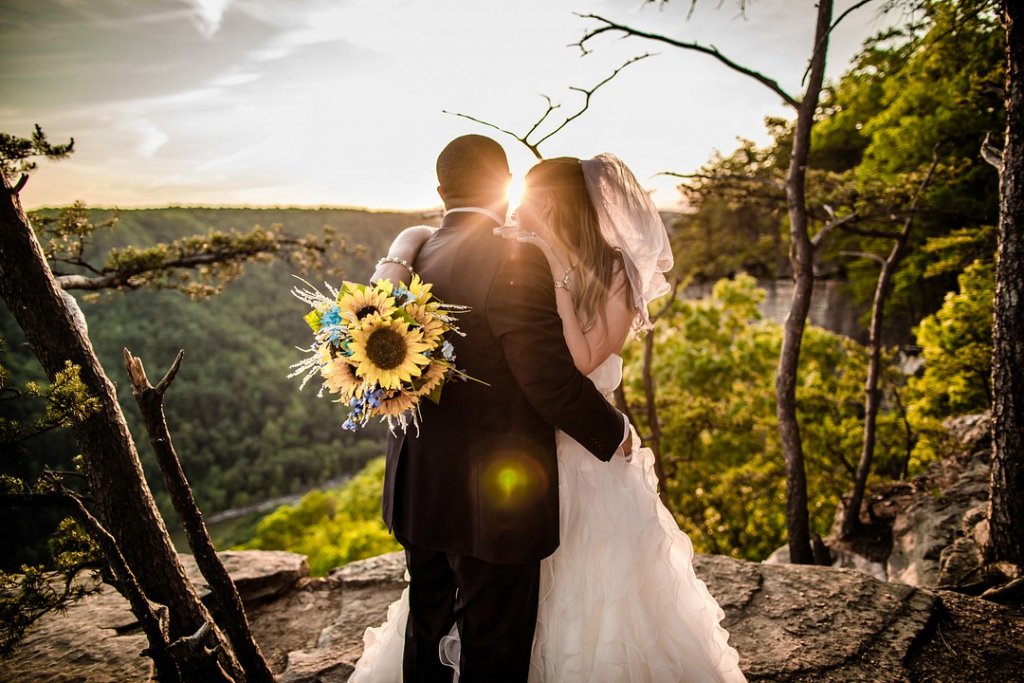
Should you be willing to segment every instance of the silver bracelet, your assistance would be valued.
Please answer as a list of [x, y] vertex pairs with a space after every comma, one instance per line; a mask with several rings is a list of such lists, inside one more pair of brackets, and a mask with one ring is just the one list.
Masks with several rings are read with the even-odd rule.
[[404, 259], [396, 257], [385, 256], [379, 259], [376, 265], [377, 268], [387, 263], [391, 263], [399, 265], [407, 269], [411, 277], [414, 275], [414, 271], [411, 265]]

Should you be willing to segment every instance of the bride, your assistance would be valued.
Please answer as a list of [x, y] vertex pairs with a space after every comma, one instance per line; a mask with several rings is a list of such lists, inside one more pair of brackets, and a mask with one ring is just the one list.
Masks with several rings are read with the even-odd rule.
[[[725, 615], [692, 568], [693, 545], [658, 498], [653, 451], [641, 447], [635, 432], [633, 457], [601, 463], [569, 436], [558, 431], [557, 444], [561, 544], [541, 565], [540, 599], [529, 676], [530, 682], [559, 683], [574, 681], [725, 682], [745, 681], [726, 631], [718, 623]], [[575, 364], [609, 398], [622, 378], [621, 348], [631, 330], [639, 333], [652, 328], [646, 304], [669, 290], [663, 273], [672, 267], [672, 256], [664, 225], [654, 205], [624, 163], [613, 155], [603, 154], [591, 159], [560, 158], [541, 161], [529, 171], [516, 226], [495, 229], [502, 237], [533, 243], [542, 250], [550, 266], [563, 332]], [[389, 608], [386, 623], [364, 634], [364, 651], [350, 682], [400, 682], [408, 605], [408, 590]], [[411, 263], [432, 229], [420, 226], [402, 231], [388, 254]], [[458, 671], [459, 637], [454, 628], [438, 652], [443, 662]], [[385, 265], [373, 279], [404, 273]]]

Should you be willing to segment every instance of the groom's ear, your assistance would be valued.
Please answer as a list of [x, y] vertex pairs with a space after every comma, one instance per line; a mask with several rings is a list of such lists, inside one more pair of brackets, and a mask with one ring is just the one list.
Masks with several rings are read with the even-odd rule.
[[442, 202], [446, 202], [445, 192], [444, 191], [441, 185], [438, 185], [436, 189], [439, 196], [442, 200]]

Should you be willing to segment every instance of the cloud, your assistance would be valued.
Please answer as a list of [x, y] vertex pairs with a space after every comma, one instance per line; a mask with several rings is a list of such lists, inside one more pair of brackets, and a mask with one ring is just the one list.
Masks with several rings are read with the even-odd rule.
[[261, 74], [253, 72], [232, 70], [214, 77], [210, 82], [210, 85], [216, 88], [220, 88], [244, 85], [254, 82], [262, 78]]
[[225, 11], [232, 0], [182, 0], [193, 9], [193, 19], [200, 32], [205, 38], [210, 39], [214, 37], [220, 29]]
[[128, 126], [131, 131], [138, 135], [139, 139], [135, 147], [139, 154], [146, 158], [150, 158], [162, 147], [169, 141], [169, 136], [160, 128], [151, 121], [144, 119], [136, 119], [129, 122]]

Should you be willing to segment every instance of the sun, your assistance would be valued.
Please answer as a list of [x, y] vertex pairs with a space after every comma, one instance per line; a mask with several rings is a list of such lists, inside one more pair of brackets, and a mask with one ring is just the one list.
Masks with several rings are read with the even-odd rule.
[[518, 208], [522, 200], [522, 197], [525, 191], [524, 181], [522, 177], [513, 176], [509, 181], [506, 190], [506, 194], [508, 202], [508, 206], [513, 209]]

